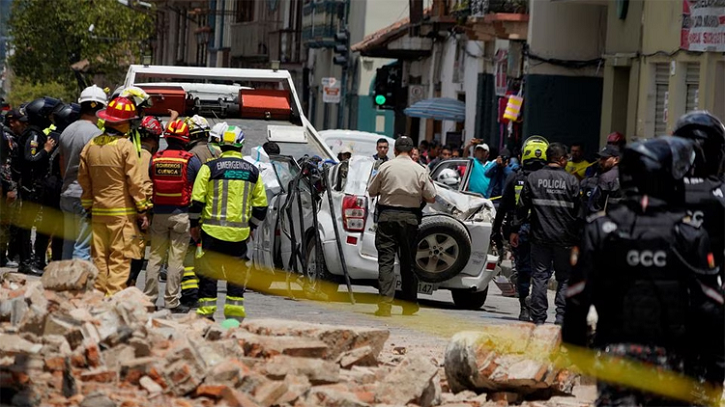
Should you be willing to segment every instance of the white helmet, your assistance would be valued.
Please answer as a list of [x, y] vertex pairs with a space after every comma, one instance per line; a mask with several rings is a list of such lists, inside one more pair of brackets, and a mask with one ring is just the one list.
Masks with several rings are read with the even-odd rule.
[[104, 106], [107, 104], [107, 96], [105, 92], [101, 88], [96, 85], [91, 86], [86, 88], [82, 91], [78, 100], [78, 103], [81, 104], [85, 102], [94, 102], [100, 104]]
[[131, 86], [122, 90], [119, 96], [128, 98], [132, 100], [136, 106], [142, 108], [149, 107], [152, 105], [149, 94], [139, 87], [135, 86]]
[[460, 178], [458, 173], [455, 169], [447, 168], [441, 171], [437, 177], [437, 181], [443, 184], [448, 186], [455, 187], [460, 183]]
[[212, 127], [210, 131], [209, 140], [207, 140], [211, 143], [218, 143], [221, 139], [222, 134], [224, 133], [229, 126], [226, 122], [221, 122], [216, 124]]

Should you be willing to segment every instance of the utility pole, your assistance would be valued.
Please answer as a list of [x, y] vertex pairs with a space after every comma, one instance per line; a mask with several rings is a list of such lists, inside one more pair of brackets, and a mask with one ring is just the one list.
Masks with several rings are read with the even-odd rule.
[[334, 52], [339, 55], [334, 57], [334, 64], [342, 66], [340, 103], [338, 105], [337, 116], [337, 128], [342, 129], [344, 126], [344, 110], [346, 105], [348, 93], [347, 91], [348, 75], [351, 61], [350, 54], [350, 35], [348, 21], [350, 4], [350, 0], [345, 0], [343, 15], [341, 21], [341, 29], [335, 36], [335, 45]]

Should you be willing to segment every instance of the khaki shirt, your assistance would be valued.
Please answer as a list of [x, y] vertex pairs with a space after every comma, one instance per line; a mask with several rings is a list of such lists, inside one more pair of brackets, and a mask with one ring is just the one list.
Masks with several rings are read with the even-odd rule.
[[399, 156], [382, 164], [368, 187], [368, 193], [372, 196], [380, 196], [379, 204], [383, 205], [410, 208], [419, 208], [424, 199], [433, 199], [436, 195], [436, 190], [425, 169], [413, 161], [406, 155]]

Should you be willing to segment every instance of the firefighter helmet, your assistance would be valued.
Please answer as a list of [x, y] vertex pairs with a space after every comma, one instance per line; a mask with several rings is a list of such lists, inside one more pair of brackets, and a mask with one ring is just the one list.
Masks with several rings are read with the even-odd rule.
[[460, 177], [458, 173], [455, 169], [449, 168], [445, 168], [447, 169], [443, 169], [437, 177], [437, 181], [445, 185], [452, 187], [458, 187], [460, 181]]
[[221, 122], [214, 125], [209, 134], [209, 140], [207, 140], [211, 143], [219, 143], [221, 139], [221, 137], [225, 130], [229, 127], [227, 123], [225, 122]]
[[163, 132], [162, 126], [160, 122], [156, 117], [152, 116], [146, 116], [142, 119], [139, 134], [140, 132], [141, 138], [151, 138], [158, 139]]
[[100, 110], [97, 114], [98, 117], [108, 123], [119, 123], [133, 120], [138, 118], [136, 106], [132, 101], [124, 97], [117, 97], [109, 103], [106, 109]]
[[244, 134], [241, 128], [231, 125], [233, 126], [228, 126], [221, 136], [219, 144], [222, 146], [229, 146], [241, 149], [244, 143]]
[[120, 94], [121, 97], [125, 97], [133, 101], [137, 108], [144, 108], [151, 107], [152, 105], [150, 97], [146, 91], [139, 87], [135, 86], [130, 86], [130, 87], [123, 89]]
[[164, 136], [165, 138], [170, 140], [172, 139], [180, 142], [185, 145], [190, 141], [189, 132], [189, 127], [184, 120], [180, 119], [176, 119], [168, 124]]
[[189, 127], [189, 135], [191, 140], [208, 139], [210, 131], [210, 127], [208, 122], [203, 116], [196, 115], [187, 118], [186, 122]]
[[621, 147], [625, 145], [626, 143], [626, 139], [624, 135], [619, 132], [613, 132], [607, 136], [607, 144], [611, 144], [616, 145]]

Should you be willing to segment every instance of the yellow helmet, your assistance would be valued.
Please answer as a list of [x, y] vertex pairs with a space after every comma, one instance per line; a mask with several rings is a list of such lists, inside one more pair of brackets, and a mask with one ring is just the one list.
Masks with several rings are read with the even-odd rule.
[[533, 160], [540, 160], [546, 162], [546, 151], [549, 144], [547, 140], [543, 137], [535, 135], [526, 139], [523, 144], [522, 153], [522, 165], [528, 161]]

